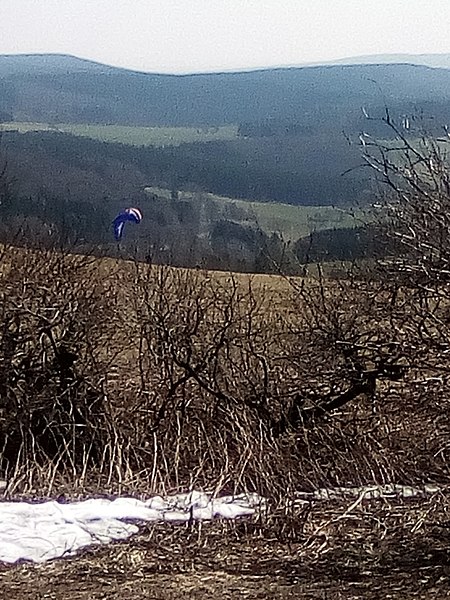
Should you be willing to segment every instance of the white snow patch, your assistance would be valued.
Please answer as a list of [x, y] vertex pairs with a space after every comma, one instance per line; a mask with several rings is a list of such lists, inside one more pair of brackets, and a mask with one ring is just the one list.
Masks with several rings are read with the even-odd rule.
[[216, 518], [233, 519], [240, 517], [253, 515], [263, 503], [263, 499], [256, 494], [246, 494], [216, 498], [204, 493], [194, 492], [167, 497], [156, 496], [146, 501], [123, 497], [114, 500], [102, 499], [94, 499], [72, 503], [61, 503], [50, 501], [37, 504], [22, 502], [0, 502], [0, 562], [13, 563], [21, 560], [37, 562], [42, 562], [61, 557], [74, 555], [79, 549], [97, 544], [107, 544], [114, 540], [123, 540], [138, 532], [138, 525], [129, 521], [140, 522], [162, 521], [183, 522], [194, 520], [211, 520]]
[[369, 485], [357, 487], [348, 487], [320, 488], [312, 492], [307, 492], [299, 491], [296, 495], [300, 500], [307, 501], [321, 501], [341, 499], [348, 497], [358, 497], [362, 496], [365, 499], [392, 498], [426, 498], [443, 490], [439, 487], [431, 484], [420, 487], [416, 487], [396, 484], [387, 484], [385, 485]]

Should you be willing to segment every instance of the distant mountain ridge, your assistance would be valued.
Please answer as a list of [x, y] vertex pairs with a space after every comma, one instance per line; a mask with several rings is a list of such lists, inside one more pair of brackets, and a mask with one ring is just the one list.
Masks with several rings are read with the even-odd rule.
[[450, 69], [407, 64], [334, 64], [220, 73], [181, 75], [145, 73], [118, 68], [70, 56], [56, 55], [0, 55], [0, 119], [21, 121], [175, 126], [192, 125], [197, 126], [235, 124], [268, 120], [290, 120], [306, 126], [316, 123], [344, 125], [365, 107], [400, 106], [405, 110], [437, 103], [441, 105], [450, 102]]
[[[153, 75], [161, 73], [119, 67], [67, 54], [51, 53], [27, 53], [25, 54], [0, 54], [0, 76], [34, 72], [45, 73], [92, 71], [101, 72], [121, 71]], [[394, 64], [405, 64], [435, 68], [450, 69], [450, 53], [438, 53], [418, 54], [399, 53], [395, 54], [384, 54], [362, 55], [341, 58], [337, 59], [288, 64], [237, 69], [230, 69], [218, 71], [194, 72], [180, 74], [170, 73], [163, 74], [168, 76], [205, 75], [224, 73], [245, 73], [257, 71], [266, 71], [282, 69], [303, 68], [326, 66], [338, 66]]]
[[294, 66], [299, 67], [333, 65], [351, 65], [396, 64], [407, 64], [419, 66], [424, 66], [432, 68], [441, 68], [450, 69], [450, 53], [434, 54], [415, 54], [400, 53], [396, 54], [387, 54], [365, 55], [344, 58], [327, 61], [323, 61], [311, 63], [298, 64]]
[[104, 72], [110, 70], [116, 69], [116, 67], [110, 67], [97, 62], [63, 54], [6, 54], [0, 56], [0, 77], [19, 75], [54, 74], [77, 72]]

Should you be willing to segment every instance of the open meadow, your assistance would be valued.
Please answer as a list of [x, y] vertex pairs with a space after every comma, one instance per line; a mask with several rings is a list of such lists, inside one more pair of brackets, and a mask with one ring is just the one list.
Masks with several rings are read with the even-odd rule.
[[64, 123], [51, 124], [45, 123], [12, 122], [0, 124], [0, 131], [15, 131], [22, 133], [43, 131], [64, 133], [93, 139], [105, 142], [125, 144], [135, 146], [153, 146], [157, 147], [176, 146], [187, 143], [234, 140], [238, 137], [238, 127], [233, 125], [221, 126], [185, 127], [158, 127], [115, 125], [107, 125]]
[[[267, 511], [231, 522], [141, 525], [139, 535], [111, 546], [88, 548], [78, 556], [39, 565], [24, 564], [0, 569], [0, 589], [10, 598], [212, 598], [431, 598], [449, 596], [449, 449], [447, 377], [440, 372], [441, 349], [423, 339], [424, 324], [431, 327], [447, 313], [444, 304], [427, 315], [414, 289], [355, 274], [347, 279], [293, 278], [184, 269], [9, 246], [2, 249], [0, 265], [2, 318], [0, 435], [3, 442], [1, 457], [5, 499], [74, 499], [131, 495], [138, 498], [197, 489], [217, 494], [255, 492], [267, 499]], [[328, 489], [323, 497], [312, 492]]]
[[[276, 233], [286, 242], [293, 242], [314, 232], [330, 229], [339, 229], [359, 227], [371, 222], [373, 218], [369, 210], [356, 207], [348, 208], [342, 208], [331, 206], [307, 206], [268, 202], [258, 202], [226, 197], [204, 192], [198, 192], [178, 191], [177, 200], [190, 203], [195, 211], [199, 214], [206, 213], [213, 214], [216, 220], [221, 217], [243, 225], [252, 225], [260, 229], [268, 235]], [[161, 200], [171, 200], [171, 190], [148, 185], [144, 190], [149, 197]]]

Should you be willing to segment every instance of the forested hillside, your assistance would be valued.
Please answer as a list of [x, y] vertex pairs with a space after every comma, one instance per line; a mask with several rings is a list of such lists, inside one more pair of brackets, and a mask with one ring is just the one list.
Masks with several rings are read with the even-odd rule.
[[0, 56], [0, 110], [4, 118], [21, 121], [104, 123], [143, 125], [216, 125], [258, 122], [270, 119], [294, 121], [310, 127], [358, 127], [362, 106], [372, 109], [388, 104], [406, 110], [429, 103], [436, 104], [443, 110], [450, 96], [450, 70], [403, 64], [318, 66], [306, 68], [272, 69], [248, 72], [184, 75], [180, 76], [141, 73], [114, 68], [59, 55], [25, 56]]
[[[17, 173], [22, 193], [28, 195], [44, 191], [51, 195], [69, 195], [74, 199], [89, 199], [99, 206], [104, 198], [112, 199], [125, 197], [132, 198], [146, 186], [204, 191], [230, 197], [305, 205], [348, 205], [366, 199], [369, 184], [365, 170], [356, 168], [362, 163], [357, 145], [349, 145], [343, 135], [323, 136], [275, 136], [268, 138], [242, 138], [235, 141], [183, 144], [177, 147], [156, 148], [107, 143], [58, 133], [41, 132], [22, 134], [7, 131], [3, 135], [3, 145]], [[350, 167], [356, 170], [344, 174]]]

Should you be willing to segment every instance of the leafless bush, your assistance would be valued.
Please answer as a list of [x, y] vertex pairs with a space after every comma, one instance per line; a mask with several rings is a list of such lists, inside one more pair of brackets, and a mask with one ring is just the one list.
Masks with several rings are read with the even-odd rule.
[[60, 254], [54, 251], [40, 252], [10, 247], [3, 249], [0, 267], [0, 441], [3, 472], [9, 474], [25, 465], [49, 463], [70, 469], [75, 473], [100, 459], [104, 446], [105, 413], [104, 392], [102, 385], [107, 358], [104, 349], [113, 312], [108, 303], [108, 292], [97, 272], [98, 267], [90, 258]]
[[345, 481], [353, 484], [358, 481], [382, 483], [395, 481], [410, 482], [425, 482], [448, 477], [443, 441], [446, 434], [441, 417], [448, 407], [448, 398], [436, 396], [437, 381], [430, 381], [430, 368], [433, 357], [429, 346], [420, 339], [419, 291], [405, 288], [399, 281], [349, 279], [338, 281], [319, 280], [306, 282], [298, 288], [298, 304], [306, 318], [301, 352], [293, 356], [304, 374], [291, 408], [291, 416], [301, 429], [300, 443], [310, 465], [310, 472], [317, 471], [334, 482]]
[[398, 277], [400, 272], [407, 274], [412, 285], [421, 284], [439, 285], [448, 281], [450, 272], [450, 246], [449, 242], [450, 224], [450, 166], [448, 152], [450, 139], [447, 129], [443, 127], [443, 135], [438, 137], [428, 134], [420, 119], [408, 120], [406, 126], [392, 120], [387, 109], [386, 116], [382, 119], [389, 134], [389, 140], [380, 140], [367, 135], [362, 136], [363, 156], [366, 163], [373, 171], [381, 187], [385, 208], [388, 213], [387, 225], [389, 233], [398, 241], [397, 248], [401, 255], [396, 257], [392, 265]]
[[276, 418], [278, 408], [272, 400], [274, 394], [271, 364], [279, 341], [271, 335], [273, 329], [270, 322], [275, 316], [262, 306], [267, 300], [264, 295], [256, 296], [250, 284], [246, 286], [231, 276], [223, 279], [203, 272], [165, 268], [150, 269], [136, 266], [134, 286], [134, 312], [139, 341], [138, 368], [135, 387], [139, 399], [132, 410], [140, 417], [132, 423], [133, 449], [145, 448], [150, 460], [150, 475], [154, 484], [168, 488], [199, 485], [228, 489], [244, 488], [266, 489], [279, 481], [273, 458], [271, 427]]
[[[266, 289], [256, 280], [176, 269], [136, 267], [134, 282], [134, 322], [139, 335], [138, 368], [123, 415], [128, 444], [154, 486], [169, 488], [199, 485], [221, 489], [254, 489], [276, 497], [303, 486], [351, 483], [428, 480], [434, 478], [414, 465], [417, 457], [441, 477], [446, 473], [442, 455], [431, 459], [422, 443], [424, 428], [416, 430], [418, 423], [424, 424], [422, 406], [416, 403], [417, 396], [404, 396], [416, 385], [410, 375], [423, 358], [423, 349], [410, 335], [410, 318], [417, 298], [406, 296], [397, 283], [354, 280], [338, 281], [272, 278]], [[431, 432], [434, 418], [430, 412], [426, 430]], [[390, 435], [404, 423], [404, 433]], [[419, 445], [418, 453], [408, 444]]]

